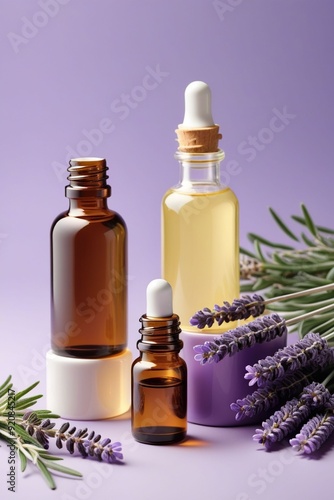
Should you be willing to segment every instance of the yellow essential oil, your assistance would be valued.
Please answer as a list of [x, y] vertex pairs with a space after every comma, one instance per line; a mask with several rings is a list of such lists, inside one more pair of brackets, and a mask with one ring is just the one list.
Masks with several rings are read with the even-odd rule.
[[[206, 307], [212, 308], [215, 304], [222, 305], [224, 300], [230, 301], [239, 296], [239, 253], [238, 230], [238, 202], [236, 197], [230, 189], [226, 187], [213, 192], [188, 193], [178, 189], [170, 189], [163, 198], [162, 209], [162, 276], [173, 286], [174, 308], [178, 310], [181, 322], [181, 330], [198, 331], [196, 327], [190, 325], [189, 320], [197, 311]], [[214, 333], [216, 328], [212, 327], [209, 332]], [[216, 330], [222, 331], [221, 326]]]
[[[222, 136], [219, 132], [219, 126], [214, 123], [211, 114], [211, 90], [204, 82], [196, 81], [188, 85], [185, 92], [185, 113], [183, 122], [176, 130], [179, 146], [175, 156], [180, 165], [180, 180], [176, 186], [167, 191], [162, 201], [162, 277], [170, 283], [173, 289], [174, 307], [180, 317], [182, 331], [198, 331], [197, 327], [191, 327], [189, 320], [196, 312], [206, 307], [212, 309], [216, 304], [220, 306], [226, 301], [230, 302], [239, 296], [239, 227], [238, 202], [236, 197], [229, 187], [222, 184], [220, 180], [220, 164], [225, 155], [218, 145]], [[233, 326], [224, 324], [220, 327], [210, 327], [210, 333], [223, 331]]]

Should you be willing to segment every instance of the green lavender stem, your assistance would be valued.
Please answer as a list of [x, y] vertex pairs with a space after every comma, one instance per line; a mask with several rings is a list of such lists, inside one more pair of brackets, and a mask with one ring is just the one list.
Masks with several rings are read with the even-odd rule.
[[[43, 395], [26, 396], [29, 392], [37, 386], [38, 382], [17, 393], [13, 389], [10, 375], [0, 387], [0, 439], [14, 446], [20, 459], [22, 472], [25, 471], [29, 462], [38, 469], [51, 489], [55, 489], [56, 485], [53, 476], [53, 471], [60, 472], [68, 476], [78, 478], [82, 477], [81, 473], [58, 463], [62, 458], [52, 455], [47, 450], [49, 436], [58, 439], [57, 447], [61, 448], [62, 442], [66, 443], [66, 447], [71, 454], [74, 450], [74, 443], [81, 447], [81, 455], [85, 457], [90, 456], [97, 459], [114, 463], [123, 458], [121, 451], [121, 442], [111, 443], [110, 439], [100, 440], [101, 436], [97, 436], [92, 431], [89, 436], [87, 430], [77, 431], [75, 427], [67, 431], [69, 424], [63, 424], [59, 431], [52, 428], [56, 425], [50, 422], [49, 418], [60, 418], [49, 410], [41, 410], [28, 411]], [[11, 418], [14, 413], [15, 418]]]

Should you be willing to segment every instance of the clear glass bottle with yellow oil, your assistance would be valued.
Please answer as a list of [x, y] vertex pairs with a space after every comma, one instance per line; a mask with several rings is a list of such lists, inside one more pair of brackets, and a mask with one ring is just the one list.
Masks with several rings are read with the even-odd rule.
[[[185, 116], [183, 124], [176, 130], [180, 147], [175, 155], [180, 165], [180, 181], [176, 186], [168, 190], [162, 201], [162, 277], [170, 283], [173, 289], [174, 307], [180, 317], [182, 331], [198, 331], [197, 327], [193, 327], [188, 323], [193, 314], [204, 307], [212, 308], [216, 304], [221, 305], [225, 300], [230, 301], [239, 296], [239, 226], [238, 201], [232, 190], [220, 182], [220, 164], [224, 157], [224, 153], [218, 146], [218, 141], [222, 137], [219, 133], [219, 126], [214, 124], [211, 114], [211, 93], [209, 87], [203, 82], [192, 82], [187, 88], [185, 94]], [[210, 328], [210, 333], [222, 331], [227, 327]]]

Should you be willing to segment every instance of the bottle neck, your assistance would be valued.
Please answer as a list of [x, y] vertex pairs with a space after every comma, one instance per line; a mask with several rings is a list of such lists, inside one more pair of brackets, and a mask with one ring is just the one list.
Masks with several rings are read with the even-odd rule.
[[108, 205], [107, 198], [100, 198], [89, 197], [85, 198], [69, 198], [69, 215], [76, 216], [86, 216], [93, 215], [97, 212], [101, 213], [102, 212], [108, 212], [109, 210]]
[[225, 155], [221, 149], [213, 153], [202, 153], [196, 154], [177, 151], [174, 157], [179, 161], [180, 167], [180, 180], [177, 187], [182, 189], [203, 192], [220, 190], [224, 187], [221, 183], [220, 178], [220, 162], [224, 159]]
[[99, 158], [77, 158], [71, 160], [68, 170], [69, 174], [68, 178], [69, 184], [65, 189], [66, 198], [69, 198], [69, 213], [76, 216], [93, 214], [97, 211], [108, 211], [107, 199], [111, 193], [111, 189], [107, 182], [108, 177], [107, 172], [108, 168], [105, 159]]
[[139, 319], [142, 324], [142, 328], [138, 331], [141, 333], [141, 338], [137, 343], [137, 347], [141, 353], [149, 353], [147, 352], [158, 354], [177, 353], [183, 348], [183, 342], [179, 337], [180, 332], [181, 334], [179, 315], [174, 314], [168, 318], [151, 318], [144, 315]]
[[145, 351], [140, 351], [140, 360], [148, 363], [152, 363], [154, 365], [160, 365], [164, 364], [170, 367], [175, 363], [179, 363], [180, 360], [179, 351], [169, 352], [162, 351], [158, 352], [151, 350]]

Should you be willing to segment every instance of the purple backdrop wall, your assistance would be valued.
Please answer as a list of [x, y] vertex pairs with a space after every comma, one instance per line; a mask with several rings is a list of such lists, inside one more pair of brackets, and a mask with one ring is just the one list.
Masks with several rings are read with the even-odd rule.
[[[219, 1], [193, 0], [93, 1], [63, 0], [27, 0], [16, 2], [2, 1], [1, 30], [1, 130], [0, 237], [2, 337], [10, 339], [6, 361], [14, 375], [20, 365], [31, 366], [32, 349], [43, 353], [49, 341], [49, 228], [54, 217], [68, 206], [64, 193], [67, 160], [74, 155], [104, 156], [108, 159], [113, 194], [109, 205], [120, 212], [127, 222], [130, 237], [129, 258], [130, 269], [129, 324], [130, 347], [134, 349], [139, 317], [145, 310], [145, 289], [148, 282], [160, 274], [160, 201], [164, 191], [178, 180], [178, 166], [173, 157], [176, 146], [174, 130], [183, 117], [183, 91], [191, 80], [202, 79], [212, 87], [215, 120], [221, 125], [226, 159], [222, 167], [224, 179], [228, 181], [240, 200], [241, 243], [247, 246], [246, 233], [255, 230], [268, 237], [282, 238], [268, 214], [268, 206], [272, 206], [287, 220], [292, 213], [298, 213], [300, 202], [305, 202], [318, 223], [332, 225], [333, 168], [332, 164], [334, 75], [332, 63], [334, 44], [333, 18], [334, 4], [329, 0], [233, 0]], [[5, 363], [0, 370], [3, 376], [9, 370]]]

